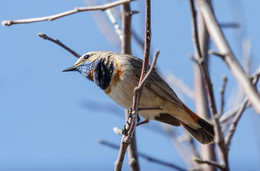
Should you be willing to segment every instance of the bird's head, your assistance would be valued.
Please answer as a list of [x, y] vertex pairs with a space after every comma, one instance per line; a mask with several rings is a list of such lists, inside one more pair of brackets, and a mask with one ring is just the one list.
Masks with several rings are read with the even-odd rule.
[[77, 71], [81, 73], [81, 74], [90, 79], [93, 80], [93, 71], [96, 65], [97, 65], [101, 58], [103, 58], [106, 54], [106, 52], [104, 51], [91, 51], [93, 52], [89, 52], [81, 56], [72, 67], [68, 68], [63, 70], [63, 72], [73, 71]]

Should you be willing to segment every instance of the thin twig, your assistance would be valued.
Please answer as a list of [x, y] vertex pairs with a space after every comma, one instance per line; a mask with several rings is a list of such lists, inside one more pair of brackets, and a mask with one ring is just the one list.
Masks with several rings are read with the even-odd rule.
[[113, 14], [111, 9], [109, 9], [105, 10], [105, 11], [109, 19], [114, 26], [115, 31], [119, 37], [119, 38], [122, 42], [123, 38], [123, 35], [119, 25], [117, 21], [116, 20], [116, 19]]
[[225, 75], [223, 78], [223, 83], [221, 91], [220, 89], [221, 99], [221, 103], [220, 108], [219, 115], [221, 118], [222, 113], [223, 114], [225, 102], [225, 95], [224, 97], [226, 88], [227, 81], [227, 77]]
[[[139, 156], [142, 158], [146, 159], [148, 161], [162, 165], [168, 167], [172, 168], [179, 171], [184, 171], [186, 170], [176, 165], [169, 162], [166, 162], [162, 160], [155, 158], [143, 153], [139, 152], [138, 155]], [[113, 143], [106, 141], [102, 139], [98, 139], [98, 143], [101, 143], [99, 144], [104, 145], [117, 150], [120, 148], [119, 146]]]
[[[247, 97], [246, 97], [242, 103], [238, 111], [235, 116], [231, 126], [230, 125], [230, 129], [225, 141], [228, 149], [229, 149], [233, 137], [237, 127], [237, 125], [242, 115], [249, 103], [249, 101]], [[254, 76], [252, 82], [253, 85], [255, 86], [257, 83], [259, 79], [260, 75], [260, 71], [258, 70]]]
[[144, 57], [143, 64], [142, 68], [141, 75], [139, 82], [140, 83], [142, 81], [146, 71], [148, 68], [150, 52], [151, 40], [151, 0], [146, 0], [145, 10], [146, 8], [145, 15], [145, 34], [144, 51]]
[[141, 89], [144, 85], [146, 81], [151, 74], [156, 68], [155, 65], [160, 51], [158, 49], [155, 53], [153, 61], [151, 65], [151, 67], [145, 75], [141, 82], [140, 83], [135, 90], [136, 91], [140, 91]]
[[52, 21], [56, 19], [70, 15], [81, 12], [86, 11], [100, 10], [104, 10], [115, 7], [116, 6], [128, 3], [132, 1], [133, 0], [120, 0], [113, 2], [102, 5], [93, 6], [87, 7], [80, 7], [67, 11], [57, 14], [43, 17], [33, 18], [17, 20], [10, 20], [2, 21], [2, 25], [9, 26], [13, 25], [14, 24], [21, 24], [37, 22], [44, 21]]
[[204, 160], [196, 158], [194, 158], [194, 161], [200, 164], [206, 164], [219, 168], [221, 170], [223, 170], [224, 166], [214, 161]]
[[[116, 49], [120, 50], [121, 42], [119, 38], [118, 37], [117, 33], [115, 31], [113, 26], [111, 25], [111, 21], [107, 19], [107, 14], [99, 11], [91, 11], [90, 13], [92, 16], [98, 27], [100, 31], [109, 42], [111, 44], [115, 47], [116, 47]], [[99, 0], [85, 0], [85, 3], [89, 6], [93, 6], [98, 4]], [[113, 7], [112, 9], [114, 9]]]
[[80, 55], [71, 49], [67, 46], [57, 39], [54, 39], [50, 37], [43, 33], [38, 33], [37, 35], [42, 38], [46, 40], [48, 40], [60, 46], [69, 52], [76, 57], [78, 58], [82, 55]]
[[229, 150], [231, 143], [231, 141], [233, 137], [237, 127], [237, 125], [242, 115], [246, 108], [246, 107], [248, 104], [249, 102], [247, 97], [242, 103], [240, 108], [238, 112], [236, 114], [233, 121], [231, 127], [230, 125], [229, 135], [228, 133], [227, 137], [225, 141], [227, 146], [228, 151]]

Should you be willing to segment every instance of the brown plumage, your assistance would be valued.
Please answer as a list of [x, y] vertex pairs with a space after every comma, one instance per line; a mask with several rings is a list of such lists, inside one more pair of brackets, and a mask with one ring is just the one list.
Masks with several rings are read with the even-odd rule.
[[[94, 51], [87, 53], [81, 57], [78, 60], [73, 67], [65, 70], [66, 71], [76, 70], [82, 73], [87, 78], [93, 81], [113, 100], [122, 107], [127, 109], [131, 106], [134, 93], [134, 88], [137, 86], [140, 76], [142, 64], [142, 60], [136, 57], [124, 54], [118, 54], [113, 52], [103, 51]], [[152, 119], [169, 124], [174, 126], [178, 126], [182, 125], [190, 134], [200, 142], [204, 144], [210, 143], [214, 141], [214, 129], [212, 125], [194, 113], [178, 98], [176, 94], [164, 80], [160, 77], [156, 71], [154, 71], [147, 80], [143, 90], [139, 105], [139, 108], [144, 108], [147, 110], [141, 110], [138, 112], [144, 119], [148, 121]]]

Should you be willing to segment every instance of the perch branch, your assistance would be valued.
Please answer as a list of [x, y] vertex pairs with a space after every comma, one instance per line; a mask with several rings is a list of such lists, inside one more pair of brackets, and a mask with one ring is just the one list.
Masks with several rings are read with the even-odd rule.
[[115, 163], [115, 171], [121, 171], [125, 154], [127, 148], [131, 141], [132, 136], [133, 136], [136, 125], [136, 119], [138, 108], [139, 101], [138, 98], [138, 94], [140, 95], [142, 87], [152, 72], [155, 68], [156, 61], [159, 54], [159, 51], [156, 51], [152, 64], [150, 68], [142, 81], [141, 80], [142, 85], [141, 87], [139, 83], [138, 85], [135, 89], [135, 93], [133, 99], [133, 106], [131, 107], [137, 107], [132, 109], [134, 109], [134, 111], [130, 111], [130, 115], [128, 119], [127, 123], [129, 123], [129, 127], [125, 126], [127, 131], [126, 135], [123, 134], [122, 137], [118, 155], [117, 159]]
[[[122, 136], [119, 152], [118, 157], [115, 163], [115, 170], [117, 171], [121, 171], [124, 158], [126, 150], [129, 144], [134, 132], [136, 125], [136, 120], [138, 109], [139, 102], [142, 91], [142, 87], [138, 87], [140, 88], [135, 88], [132, 107], [131, 106], [132, 112], [131, 110], [130, 115], [128, 121], [130, 124], [127, 134]], [[148, 67], [149, 57], [150, 51], [151, 31], [151, 0], [146, 0], [145, 3], [145, 32], [144, 57], [142, 69], [141, 74], [138, 85], [139, 86], [144, 79], [145, 82], [144, 76], [145, 72]], [[153, 63], [150, 69], [151, 70], [153, 70], [156, 62], [156, 60], [159, 54], [158, 50], [155, 55]], [[147, 73], [146, 76], [146, 80], [147, 79], [149, 75]]]
[[116, 6], [128, 3], [132, 1], [133, 0], [119, 0], [114, 2], [113, 2], [102, 5], [99, 5], [87, 7], [81, 7], [75, 8], [71, 10], [63, 12], [58, 14], [42, 17], [25, 19], [15, 20], [8, 20], [2, 21], [2, 25], [9, 26], [13, 25], [14, 24], [23, 24], [36, 22], [45, 21], [52, 21], [56, 19], [70, 15], [81, 12], [85, 11], [102, 10], [102, 11], [107, 9], [112, 8]]

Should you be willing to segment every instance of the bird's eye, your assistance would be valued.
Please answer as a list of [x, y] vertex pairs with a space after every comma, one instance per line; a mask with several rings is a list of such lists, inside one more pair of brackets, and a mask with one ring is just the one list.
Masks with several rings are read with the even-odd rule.
[[88, 54], [84, 56], [84, 59], [87, 59], [91, 56]]

